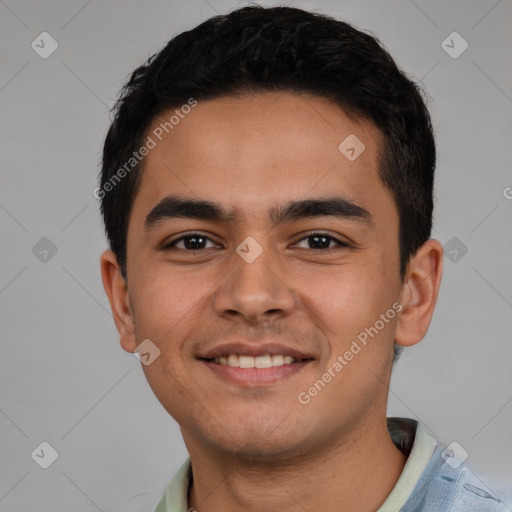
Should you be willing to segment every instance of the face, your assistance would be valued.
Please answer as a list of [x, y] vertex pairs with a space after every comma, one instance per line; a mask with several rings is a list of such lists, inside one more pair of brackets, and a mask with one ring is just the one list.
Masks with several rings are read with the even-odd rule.
[[[378, 152], [383, 138], [371, 123], [351, 116], [325, 99], [289, 93], [267, 93], [239, 98], [222, 98], [198, 103], [148, 154], [129, 222], [127, 245], [127, 303], [133, 327], [122, 326], [122, 347], [130, 351], [147, 338], [160, 350], [160, 355], [143, 369], [156, 397], [181, 426], [186, 441], [232, 453], [282, 457], [330, 443], [366, 420], [384, 417], [396, 325], [403, 286], [399, 274], [398, 215], [393, 199], [378, 176]], [[148, 135], [173, 113], [165, 111], [152, 122]]]

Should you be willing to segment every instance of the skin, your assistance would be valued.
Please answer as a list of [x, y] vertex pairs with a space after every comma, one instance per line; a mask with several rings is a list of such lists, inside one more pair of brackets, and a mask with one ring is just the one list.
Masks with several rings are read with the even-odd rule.
[[[132, 353], [143, 339], [150, 339], [161, 351], [152, 364], [143, 367], [148, 382], [163, 406], [178, 422], [191, 457], [194, 479], [189, 492], [189, 505], [200, 512], [247, 510], [375, 511], [392, 491], [407, 459], [393, 444], [386, 428], [386, 408], [393, 353], [393, 340], [406, 347], [419, 342], [428, 330], [438, 293], [442, 269], [442, 245], [429, 239], [411, 260], [403, 283], [399, 274], [398, 216], [393, 198], [378, 176], [378, 151], [384, 140], [373, 123], [354, 117], [325, 99], [290, 93], [266, 93], [236, 98], [223, 98], [200, 102], [148, 155], [130, 216], [127, 243], [127, 281], [123, 279], [114, 253], [105, 250], [101, 258], [102, 276], [123, 349]], [[315, 358], [297, 373], [268, 385], [241, 385], [225, 381], [196, 357], [221, 343], [242, 340], [256, 345], [264, 338], [299, 350]], [[371, 222], [328, 216], [302, 218], [275, 226], [267, 213], [273, 207], [297, 200], [332, 197], [341, 195], [370, 212]], [[239, 215], [228, 223], [184, 218], [162, 219], [149, 229], [145, 227], [146, 216], [166, 196], [210, 200]], [[298, 393], [308, 390], [349, 348], [359, 333], [371, 326], [397, 301], [403, 308], [306, 406], [297, 400]], [[349, 134], [355, 134], [367, 147], [355, 161], [349, 161], [337, 148]], [[262, 253], [249, 264], [235, 250], [249, 236], [262, 247]], [[193, 230], [210, 239], [192, 247], [182, 241], [173, 250], [161, 247]], [[314, 229], [349, 245], [338, 245], [334, 239], [317, 249], [309, 237]], [[166, 111], [154, 120], [148, 133], [170, 117]]]

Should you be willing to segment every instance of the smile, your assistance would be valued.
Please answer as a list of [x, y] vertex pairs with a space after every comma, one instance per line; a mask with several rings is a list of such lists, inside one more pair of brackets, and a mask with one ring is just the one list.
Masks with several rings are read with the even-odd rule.
[[232, 367], [237, 367], [246, 369], [251, 368], [270, 368], [298, 362], [299, 361], [288, 355], [274, 355], [268, 354], [255, 357], [245, 355], [232, 354], [225, 356], [217, 357], [213, 359], [215, 363]]
[[227, 356], [221, 356], [210, 359], [202, 359], [202, 363], [212, 371], [217, 377], [226, 382], [240, 386], [252, 388], [253, 387], [265, 387], [283, 380], [300, 372], [314, 360], [312, 359], [295, 359], [291, 356], [275, 355], [248, 356], [244, 355], [231, 354]]

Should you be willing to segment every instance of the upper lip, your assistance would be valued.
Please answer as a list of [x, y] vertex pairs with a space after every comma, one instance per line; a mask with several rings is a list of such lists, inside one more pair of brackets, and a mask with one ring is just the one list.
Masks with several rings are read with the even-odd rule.
[[271, 343], [265, 343], [251, 344], [235, 342], [219, 345], [199, 355], [199, 359], [212, 359], [233, 354], [256, 357], [269, 354], [272, 355], [277, 355], [290, 356], [297, 360], [304, 359], [313, 359], [313, 356], [304, 353], [298, 350], [281, 344]]

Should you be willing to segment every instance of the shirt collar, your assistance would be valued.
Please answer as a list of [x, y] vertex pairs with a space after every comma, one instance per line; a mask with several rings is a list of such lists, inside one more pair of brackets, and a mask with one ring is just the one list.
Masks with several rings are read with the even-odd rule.
[[187, 458], [185, 462], [182, 464], [166, 489], [163, 497], [154, 512], [188, 512], [188, 491], [191, 474], [191, 469], [190, 458]]
[[388, 429], [395, 445], [408, 456], [405, 466], [395, 486], [385, 501], [378, 510], [377, 512], [395, 512], [402, 509], [417, 483], [430, 460], [434, 452], [437, 442], [430, 436], [426, 432], [421, 424], [414, 420], [406, 418], [388, 418]]

